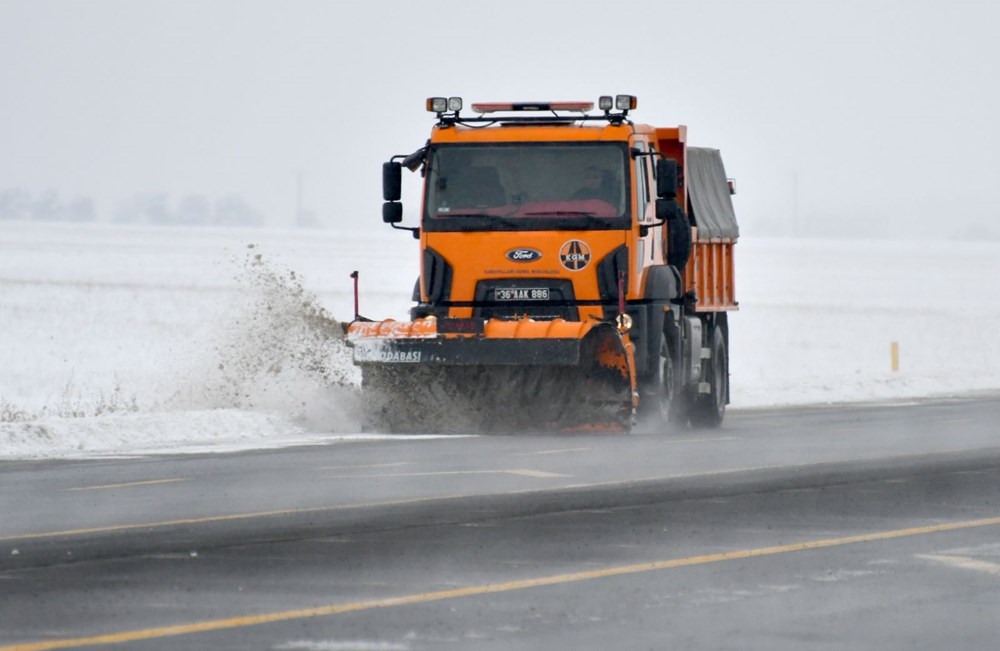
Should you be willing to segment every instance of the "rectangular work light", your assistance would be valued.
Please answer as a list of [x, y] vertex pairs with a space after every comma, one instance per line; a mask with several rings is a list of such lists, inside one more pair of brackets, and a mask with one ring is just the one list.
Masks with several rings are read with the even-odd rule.
[[427, 111], [438, 113], [442, 113], [448, 111], [449, 100], [444, 97], [431, 97], [426, 100], [426, 107]]
[[637, 102], [636, 96], [626, 95], [617, 95], [615, 99], [616, 108], [619, 110], [631, 110], [636, 108]]

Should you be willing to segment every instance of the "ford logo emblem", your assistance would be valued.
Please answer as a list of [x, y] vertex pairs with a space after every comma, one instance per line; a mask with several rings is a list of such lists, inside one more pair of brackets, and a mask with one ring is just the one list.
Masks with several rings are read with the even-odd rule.
[[507, 260], [508, 259], [515, 262], [529, 262], [537, 260], [542, 257], [542, 253], [536, 250], [529, 248], [516, 248], [506, 253]]

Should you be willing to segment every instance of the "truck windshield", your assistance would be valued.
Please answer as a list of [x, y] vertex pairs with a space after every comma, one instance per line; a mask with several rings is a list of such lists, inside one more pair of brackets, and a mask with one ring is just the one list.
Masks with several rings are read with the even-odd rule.
[[622, 143], [516, 143], [481, 145], [443, 145], [432, 148], [428, 159], [424, 227], [429, 230], [489, 230], [616, 229], [629, 227], [629, 201], [626, 148]]

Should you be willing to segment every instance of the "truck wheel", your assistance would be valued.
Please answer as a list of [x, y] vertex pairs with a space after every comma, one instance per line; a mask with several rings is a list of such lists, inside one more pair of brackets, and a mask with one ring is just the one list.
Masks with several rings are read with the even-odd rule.
[[712, 331], [710, 348], [711, 354], [705, 378], [709, 386], [709, 393], [698, 394], [693, 404], [689, 415], [691, 423], [695, 427], [708, 428], [716, 428], [720, 426], [724, 419], [728, 397], [728, 369], [726, 345], [724, 334], [720, 327], [714, 327]]
[[639, 416], [646, 426], [659, 432], [672, 423], [678, 423], [678, 415], [681, 410], [677, 397], [675, 368], [665, 336], [661, 335], [660, 352], [655, 374], [650, 378], [648, 389], [642, 397], [639, 406]]

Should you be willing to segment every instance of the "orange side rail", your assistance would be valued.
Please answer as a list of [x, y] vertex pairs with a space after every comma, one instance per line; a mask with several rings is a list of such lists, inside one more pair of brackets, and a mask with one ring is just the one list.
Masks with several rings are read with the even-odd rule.
[[735, 241], [730, 239], [693, 241], [692, 254], [685, 272], [688, 287], [696, 292], [695, 310], [699, 312], [713, 312], [734, 310], [739, 309], [735, 294], [734, 253]]

